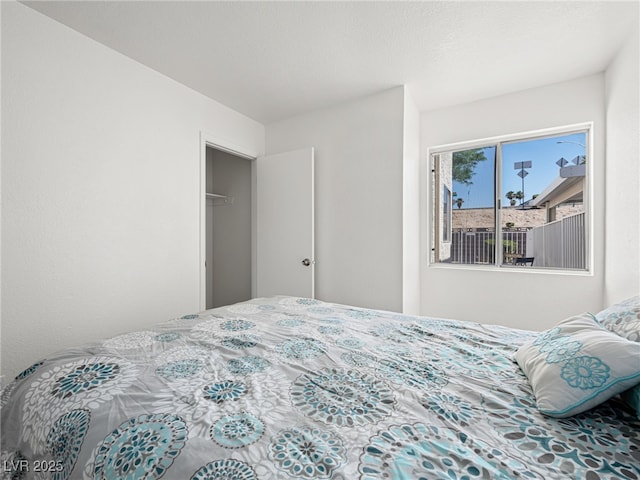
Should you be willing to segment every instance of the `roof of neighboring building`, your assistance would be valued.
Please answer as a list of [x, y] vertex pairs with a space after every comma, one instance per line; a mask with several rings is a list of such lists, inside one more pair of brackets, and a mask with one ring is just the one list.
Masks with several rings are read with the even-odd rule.
[[560, 175], [549, 184], [536, 198], [529, 201], [528, 205], [536, 207], [547, 204], [550, 208], [565, 203], [572, 202], [574, 203], [583, 201], [584, 183], [586, 169], [584, 164], [565, 167], [560, 169]]

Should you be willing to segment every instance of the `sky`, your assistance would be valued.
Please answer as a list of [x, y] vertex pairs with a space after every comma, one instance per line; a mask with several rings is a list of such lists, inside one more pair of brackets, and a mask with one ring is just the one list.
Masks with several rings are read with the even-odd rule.
[[[585, 155], [586, 133], [578, 133], [547, 138], [509, 143], [504, 143], [502, 147], [502, 176], [501, 197], [503, 206], [509, 205], [509, 201], [504, 195], [509, 191], [517, 192], [523, 190], [522, 180], [514, 166], [515, 162], [531, 161], [532, 167], [527, 169], [528, 174], [524, 180], [525, 201], [530, 200], [534, 194], [540, 194], [559, 174], [559, 168], [556, 162], [563, 156], [571, 165], [573, 160], [577, 155]], [[488, 147], [483, 149], [487, 160], [479, 163], [471, 180], [473, 184], [469, 186], [453, 181], [453, 191], [458, 195], [454, 198], [462, 198], [464, 202], [461, 209], [470, 208], [493, 207], [494, 201], [494, 167], [495, 147]]]

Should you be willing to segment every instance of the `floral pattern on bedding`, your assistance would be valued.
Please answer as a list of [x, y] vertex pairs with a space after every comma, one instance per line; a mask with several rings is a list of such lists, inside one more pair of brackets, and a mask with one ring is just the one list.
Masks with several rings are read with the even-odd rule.
[[640, 421], [616, 398], [584, 413], [563, 420], [546, 417], [538, 411], [530, 386], [512, 357], [517, 347], [538, 334], [497, 326], [397, 314], [294, 297], [261, 298], [177, 318], [146, 331], [126, 333], [98, 343], [63, 351], [25, 369], [2, 393], [2, 478], [101, 479], [393, 479], [640, 479]]

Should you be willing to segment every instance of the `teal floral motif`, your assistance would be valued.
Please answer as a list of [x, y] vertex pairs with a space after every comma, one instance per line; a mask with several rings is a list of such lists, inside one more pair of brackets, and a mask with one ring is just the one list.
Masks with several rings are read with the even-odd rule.
[[242, 412], [238, 414], [227, 415], [216, 422], [210, 429], [210, 435], [213, 441], [222, 447], [234, 449], [244, 447], [252, 444], [259, 440], [264, 433], [264, 424], [258, 417], [246, 412]]
[[387, 344], [383, 345], [379, 345], [376, 349], [384, 354], [388, 355], [404, 357], [411, 355], [411, 349], [403, 345], [391, 344]]
[[202, 467], [192, 476], [190, 480], [258, 480], [256, 473], [251, 466], [241, 461], [230, 458], [228, 459], [221, 459], [215, 460]]
[[560, 337], [557, 341], [550, 344], [552, 346], [546, 358], [547, 363], [560, 363], [574, 357], [579, 352], [582, 347], [582, 342], [575, 340], [571, 340], [571, 337]]
[[347, 315], [353, 318], [360, 319], [369, 319], [374, 318], [379, 316], [377, 313], [371, 310], [364, 310], [348, 309], [346, 312]]
[[103, 480], [150, 480], [162, 477], [184, 447], [188, 436], [188, 432], [185, 422], [178, 416], [170, 414], [157, 414], [153, 415], [142, 415], [124, 422], [104, 439], [97, 449], [92, 473], [94, 479]]
[[344, 338], [341, 338], [336, 341], [337, 345], [338, 345], [344, 348], [353, 349], [360, 349], [365, 346], [365, 342], [363, 340], [353, 337], [348, 337]]
[[546, 342], [540, 344], [539, 347], [540, 352], [544, 353], [551, 352], [559, 346], [568, 341], [570, 337], [566, 336], [558, 336], [550, 339]]
[[472, 406], [458, 397], [452, 395], [435, 393], [424, 395], [421, 400], [421, 405], [426, 409], [434, 412], [438, 417], [446, 422], [451, 422], [465, 427], [470, 425], [475, 417], [474, 410]]
[[118, 376], [120, 369], [119, 365], [112, 363], [100, 363], [94, 363], [86, 364], [76, 367], [70, 372], [64, 376], [57, 379], [53, 387], [51, 394], [59, 398], [67, 398], [82, 392], [89, 391], [105, 383], [113, 380]]
[[560, 327], [555, 327], [542, 333], [536, 338], [533, 344], [537, 346], [545, 344], [553, 340], [558, 337], [561, 331]]
[[378, 358], [373, 355], [366, 352], [354, 351], [349, 351], [351, 352], [346, 352], [341, 355], [342, 360], [346, 363], [352, 366], [357, 367], [375, 367], [378, 363]]
[[513, 363], [503, 355], [497, 354], [495, 356], [487, 352], [483, 355], [481, 353], [476, 353], [470, 348], [461, 349], [440, 345], [436, 348], [432, 347], [423, 349], [423, 354], [428, 357], [436, 359], [441, 371], [472, 378], [484, 379], [498, 375], [502, 375], [505, 371], [509, 372], [514, 370]]
[[267, 360], [261, 357], [253, 356], [247, 356], [235, 359], [232, 359], [227, 362], [227, 369], [233, 374], [246, 375], [264, 371], [271, 366], [271, 363]]
[[602, 321], [602, 325], [607, 329], [622, 337], [626, 338], [631, 341], [640, 342], [640, 305], [633, 306], [632, 303], [640, 303], [639, 297], [635, 297], [635, 301], [630, 303], [619, 312], [608, 313]]
[[[521, 397], [513, 396], [512, 392], [505, 392], [505, 398], [508, 402], [494, 402], [488, 411], [496, 431], [521, 452], [529, 452], [544, 459], [544, 466], [539, 470], [547, 478], [551, 478], [550, 472], [569, 472], [565, 468], [570, 465], [571, 475], [567, 474], [566, 478], [581, 479], [607, 479], [638, 478], [637, 473], [630, 476], [629, 472], [638, 472], [638, 461], [634, 456], [638, 450], [637, 430], [638, 420], [613, 409], [612, 404], [608, 402], [591, 411], [560, 419], [551, 419], [542, 423], [533, 398], [525, 400]], [[609, 460], [615, 457], [615, 463]], [[535, 461], [530, 465], [535, 468]]]
[[483, 479], [508, 480], [521, 477], [524, 471], [526, 477], [533, 478], [528, 473], [527, 465], [511, 457], [495, 447], [476, 441], [461, 431], [416, 423], [412, 425], [401, 425], [393, 426], [370, 439], [369, 445], [365, 446], [360, 458], [359, 472], [361, 480], [400, 479], [425, 479], [460, 480]]
[[590, 356], [582, 356], [566, 361], [561, 370], [561, 377], [572, 387], [584, 390], [592, 389], [601, 386], [607, 381], [610, 376], [610, 368], [598, 358]]
[[309, 298], [298, 298], [297, 300], [296, 298], [296, 303], [300, 305], [316, 305], [320, 303], [318, 300]]
[[[586, 412], [559, 420], [551, 434], [558, 445], [564, 446], [564, 451], [554, 445], [553, 449], [557, 455], [567, 456], [566, 452], [579, 452], [578, 459], [583, 468], [577, 469], [577, 478], [639, 478], [640, 470], [637, 458], [638, 446], [637, 435], [637, 418], [630, 418], [613, 411], [606, 403], [597, 408], [597, 415], [591, 415]], [[606, 420], [607, 430], [602, 432], [603, 416]], [[614, 456], [615, 462], [607, 461]], [[632, 476], [628, 472], [635, 472]]]
[[313, 314], [325, 315], [333, 313], [333, 309], [326, 307], [312, 307], [307, 309], [307, 312]]
[[385, 383], [370, 375], [353, 370], [341, 369], [327, 369], [301, 375], [293, 384], [291, 388], [291, 396], [292, 404], [312, 419], [343, 427], [351, 427], [364, 425], [377, 422], [391, 414], [395, 407], [395, 400], [393, 392]]
[[247, 320], [241, 319], [234, 319], [223, 322], [221, 325], [221, 329], [229, 331], [236, 331], [247, 330], [255, 327], [255, 323]]
[[466, 350], [478, 352], [480, 355], [484, 355], [487, 352], [491, 352], [495, 350], [496, 346], [491, 341], [487, 341], [488, 339], [482, 336], [469, 333], [463, 333], [461, 332], [452, 334], [453, 338], [461, 341], [461, 343], [466, 345]]
[[323, 334], [330, 335], [337, 335], [343, 333], [344, 329], [340, 327], [332, 326], [320, 326], [319, 328], [318, 326], [318, 331]]
[[285, 318], [278, 321], [278, 325], [285, 327], [297, 327], [302, 325], [306, 322], [299, 317], [292, 317], [290, 318]]
[[274, 463], [276, 467], [296, 479], [330, 479], [336, 471], [347, 459], [347, 451], [341, 438], [332, 432], [308, 426], [288, 428], [281, 431], [273, 437], [269, 446], [269, 456]]
[[296, 339], [291, 339], [277, 345], [276, 350], [285, 357], [291, 359], [307, 359], [314, 358], [322, 354], [326, 351], [326, 346], [321, 342], [312, 338], [294, 338]]
[[48, 434], [46, 439], [47, 451], [56, 463], [56, 467], [50, 476], [54, 480], [61, 480], [69, 478], [74, 468], [90, 423], [90, 410], [78, 409], [80, 410], [73, 410], [59, 417], [54, 423]]
[[335, 325], [344, 323], [344, 319], [337, 317], [325, 317], [317, 319], [321, 322], [328, 324], [333, 324]]
[[391, 323], [382, 323], [369, 330], [369, 333], [373, 335], [393, 342], [406, 344], [416, 340], [412, 332], [406, 325]]
[[163, 333], [156, 336], [155, 338], [157, 341], [164, 342], [171, 342], [176, 340], [180, 338], [182, 336], [178, 333], [174, 332], [166, 332], [168, 333]]
[[247, 392], [247, 388], [245, 384], [241, 382], [231, 380], [227, 380], [222, 382], [217, 383], [203, 387], [204, 395], [205, 399], [213, 401], [217, 404], [221, 404], [226, 401], [231, 401], [236, 400]]
[[448, 383], [447, 375], [441, 370], [431, 363], [416, 361], [409, 358], [404, 358], [400, 360], [393, 360], [385, 359], [380, 362], [378, 370], [379, 374], [395, 383], [403, 383], [411, 387], [424, 388], [435, 388], [439, 389]]
[[430, 329], [419, 323], [410, 323], [403, 327], [408, 335], [411, 335], [422, 341], [429, 341], [431, 337], [437, 334]]
[[259, 337], [253, 335], [244, 334], [244, 335], [233, 336], [223, 338], [221, 342], [222, 345], [228, 348], [235, 349], [245, 349], [255, 347], [259, 341]]
[[156, 374], [168, 380], [182, 379], [190, 377], [196, 374], [203, 369], [204, 366], [201, 360], [197, 359], [186, 359], [168, 363], [156, 369]]
[[415, 322], [429, 331], [434, 332], [449, 332], [457, 330], [463, 330], [466, 328], [462, 322], [453, 320], [447, 320], [431, 318], [426, 319], [420, 319]]
[[15, 377], [15, 380], [21, 380], [33, 374], [39, 367], [43, 365], [44, 361], [40, 361], [32, 365], [28, 368], [23, 371]]
[[417, 322], [422, 321], [422, 319], [418, 317], [410, 316], [402, 314], [394, 314], [390, 316], [390, 318], [397, 321], [408, 322]]

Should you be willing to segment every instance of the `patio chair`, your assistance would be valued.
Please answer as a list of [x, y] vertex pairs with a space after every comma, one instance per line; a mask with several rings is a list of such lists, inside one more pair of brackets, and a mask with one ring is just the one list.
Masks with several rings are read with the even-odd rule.
[[535, 257], [519, 257], [515, 259], [514, 264], [514, 265], [533, 266], [534, 260]]

